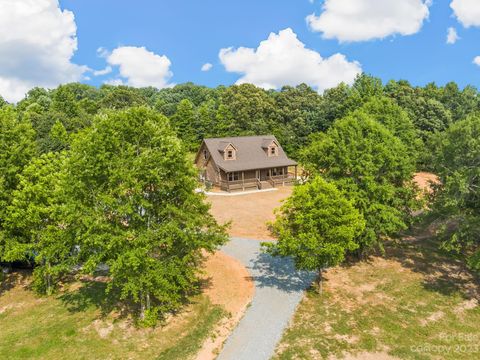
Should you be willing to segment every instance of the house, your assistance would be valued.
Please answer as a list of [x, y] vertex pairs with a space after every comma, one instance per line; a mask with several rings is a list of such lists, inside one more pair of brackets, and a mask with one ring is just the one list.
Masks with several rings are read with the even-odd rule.
[[[195, 163], [200, 170], [200, 180], [220, 188], [225, 191], [269, 188], [293, 183], [297, 176], [297, 163], [288, 158], [275, 136], [270, 135], [266, 136], [251, 136], [204, 139], [195, 159]], [[293, 173], [289, 173], [289, 167], [294, 167]]]

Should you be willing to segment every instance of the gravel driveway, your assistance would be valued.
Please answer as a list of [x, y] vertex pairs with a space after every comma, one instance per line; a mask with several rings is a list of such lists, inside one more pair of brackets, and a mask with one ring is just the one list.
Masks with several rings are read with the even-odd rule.
[[303, 295], [304, 290], [309, 287], [315, 277], [314, 273], [296, 271], [291, 260], [282, 258], [274, 258], [260, 251], [260, 241], [240, 238], [231, 238], [230, 242], [223, 247], [222, 251], [242, 262], [250, 272], [255, 284], [255, 293], [251, 305], [238, 325], [227, 340], [223, 349], [217, 359], [222, 360], [263, 360], [270, 359], [274, 352], [276, 344], [280, 341], [283, 331], [286, 327]]

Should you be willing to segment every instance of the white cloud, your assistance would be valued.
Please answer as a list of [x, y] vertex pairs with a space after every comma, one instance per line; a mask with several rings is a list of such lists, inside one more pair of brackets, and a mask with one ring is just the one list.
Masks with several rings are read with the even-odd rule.
[[110, 66], [108, 66], [101, 70], [99, 70], [93, 71], [93, 75], [96, 76], [103, 76], [108, 74], [112, 72], [112, 67]]
[[322, 12], [318, 17], [315, 13], [307, 16], [306, 20], [312, 31], [323, 33], [323, 37], [327, 39], [337, 39], [342, 42], [365, 41], [375, 39], [382, 39], [394, 34], [411, 35], [420, 31], [424, 21], [429, 15], [429, 8], [432, 0], [325, 0], [322, 8]]
[[473, 63], [479, 66], [480, 66], [480, 56], [478, 56], [474, 58]]
[[104, 83], [108, 85], [117, 86], [122, 85], [126, 85], [123, 80], [119, 79], [111, 79], [104, 82]]
[[97, 50], [97, 55], [102, 58], [106, 58], [105, 59], [110, 55], [110, 52], [106, 49], [103, 47], [99, 47]]
[[125, 83], [120, 79], [109, 80], [109, 83], [117, 83], [121, 82], [134, 87], [142, 87], [153, 86], [159, 88], [163, 88], [171, 86], [169, 81], [173, 74], [170, 70], [171, 62], [165, 55], [161, 56], [149, 51], [144, 47], [125, 46], [116, 48], [109, 54], [103, 49], [99, 50], [107, 60], [108, 64], [112, 66], [118, 66], [120, 77], [125, 79]]
[[460, 23], [462, 23], [464, 27], [476, 26], [480, 26], [480, 4], [478, 0], [453, 0], [450, 5], [453, 10], [455, 15]]
[[20, 101], [27, 91], [36, 86], [49, 87], [54, 87], [62, 83], [82, 80], [83, 73], [87, 70], [87, 66], [79, 66], [70, 61], [77, 48], [76, 27], [74, 15], [71, 11], [61, 9], [57, 0], [0, 0], [0, 95], [12, 102]]
[[341, 82], [351, 84], [357, 74], [361, 73], [361, 65], [357, 62], [349, 62], [343, 54], [336, 54], [328, 58], [324, 58], [316, 51], [306, 48], [304, 44], [298, 40], [297, 35], [288, 27], [277, 34], [271, 33], [267, 40], [262, 41], [257, 49], [241, 47], [237, 49], [229, 48], [221, 49], [219, 55], [221, 61], [227, 71], [243, 74], [236, 84], [251, 83], [267, 89], [275, 89], [287, 85], [295, 86], [301, 83], [307, 83], [321, 92], [326, 89], [336, 86]]
[[207, 72], [212, 69], [213, 65], [210, 63], [206, 63], [201, 67], [201, 71], [206, 72]]
[[447, 41], [446, 39], [447, 44], [455, 44], [460, 38], [457, 33], [456, 29], [452, 27], [449, 27], [447, 33]]

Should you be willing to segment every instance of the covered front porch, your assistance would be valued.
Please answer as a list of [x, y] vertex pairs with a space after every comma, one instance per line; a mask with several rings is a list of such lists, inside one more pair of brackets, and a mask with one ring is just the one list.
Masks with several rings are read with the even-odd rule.
[[222, 172], [221, 175], [220, 186], [221, 190], [230, 192], [233, 191], [242, 191], [256, 189], [260, 190], [293, 184], [297, 178], [297, 165], [289, 167], [279, 167], [263, 169], [250, 170], [231, 172]]

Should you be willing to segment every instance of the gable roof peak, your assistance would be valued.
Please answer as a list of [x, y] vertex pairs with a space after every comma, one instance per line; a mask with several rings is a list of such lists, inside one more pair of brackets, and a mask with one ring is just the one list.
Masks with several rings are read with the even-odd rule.
[[236, 151], [237, 149], [233, 143], [229, 141], [220, 141], [218, 144], [218, 149], [220, 152], [224, 152], [227, 148], [227, 147], [232, 146]]
[[273, 143], [274, 143], [278, 146], [279, 145], [275, 138], [264, 138], [262, 142], [262, 148], [266, 149], [267, 148]]

